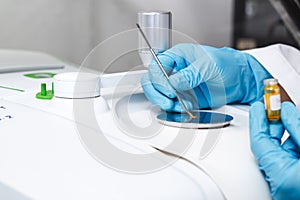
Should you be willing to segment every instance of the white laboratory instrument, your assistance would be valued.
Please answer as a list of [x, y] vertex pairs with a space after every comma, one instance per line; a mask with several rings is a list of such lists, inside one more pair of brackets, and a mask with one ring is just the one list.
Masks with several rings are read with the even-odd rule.
[[[248, 115], [248, 106], [226, 106], [219, 109], [235, 117], [230, 126], [220, 129], [186, 131], [179, 128], [164, 126], [153, 120], [151, 113], [158, 111], [144, 96], [139, 85], [139, 79], [145, 71], [101, 75], [101, 84], [94, 72], [77, 80], [85, 87], [90, 87], [86, 97], [82, 92], [82, 88], [74, 86], [74, 78], [79, 71], [78, 67], [63, 62], [51, 56], [37, 52], [13, 51], [1, 50], [0, 55], [0, 72], [3, 65], [5, 69], [0, 76], [0, 199], [26, 200], [31, 199], [74, 199], [123, 199], [144, 199], [170, 199], [174, 200], [189, 199], [271, 199], [268, 186], [258, 168], [249, 146]], [[87, 116], [82, 120], [74, 115], [74, 91], [79, 91], [77, 100], [84, 103], [89, 101], [93, 102], [94, 117], [105, 138], [115, 147], [133, 155], [142, 155], [153, 152], [159, 155], [156, 159], [178, 157], [174, 162], [153, 171], [134, 173], [114, 168], [97, 158], [80, 133], [80, 126], [92, 130], [96, 130], [90, 124], [92, 116]], [[182, 137], [188, 137], [193, 138], [183, 152], [178, 152], [176, 148], [169, 148], [168, 144], [176, 140], [178, 135]], [[46, 83], [47, 88], [51, 88], [54, 81], [54, 96], [48, 100], [35, 98], [39, 91], [41, 83]], [[106, 154], [127, 164], [133, 161], [126, 158], [113, 157], [106, 147], [100, 145], [96, 147]], [[150, 132], [148, 128], [149, 124], [154, 124], [157, 128], [155, 132]], [[119, 81], [123, 81], [122, 88], [116, 87]], [[29, 66], [33, 66], [32, 71], [27, 71]], [[45, 95], [52, 94], [46, 91]]]

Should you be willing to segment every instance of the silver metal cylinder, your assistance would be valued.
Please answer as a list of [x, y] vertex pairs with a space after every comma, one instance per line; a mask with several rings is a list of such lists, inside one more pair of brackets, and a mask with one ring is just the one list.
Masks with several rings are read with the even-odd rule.
[[[143, 30], [150, 43], [156, 54], [164, 51], [170, 48], [172, 40], [171, 34], [172, 24], [172, 16], [171, 12], [165, 11], [153, 11], [149, 12], [138, 12], [138, 23]], [[145, 67], [148, 67], [153, 58], [149, 51], [148, 47], [146, 43], [143, 38], [139, 34], [139, 54]]]

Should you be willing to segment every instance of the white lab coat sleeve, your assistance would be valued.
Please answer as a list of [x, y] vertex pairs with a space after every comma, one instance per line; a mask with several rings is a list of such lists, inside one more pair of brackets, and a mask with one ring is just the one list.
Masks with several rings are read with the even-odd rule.
[[265, 47], [243, 51], [250, 54], [256, 58], [265, 68], [273, 77], [278, 79], [281, 85], [286, 91], [292, 100], [296, 105], [298, 110], [300, 110], [300, 51], [293, 47], [287, 45], [281, 44], [272, 45]]

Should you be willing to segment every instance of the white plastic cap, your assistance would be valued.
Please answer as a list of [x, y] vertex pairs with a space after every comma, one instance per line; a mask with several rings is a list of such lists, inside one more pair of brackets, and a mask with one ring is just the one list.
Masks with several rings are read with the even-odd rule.
[[266, 86], [270, 86], [278, 84], [278, 80], [276, 79], [270, 78], [272, 79], [265, 79], [264, 82], [265, 87]]
[[95, 74], [83, 72], [67, 72], [69, 73], [64, 73], [58, 74], [53, 77], [54, 81], [54, 95], [55, 97], [64, 98], [91, 98], [100, 96], [100, 76], [99, 76]]

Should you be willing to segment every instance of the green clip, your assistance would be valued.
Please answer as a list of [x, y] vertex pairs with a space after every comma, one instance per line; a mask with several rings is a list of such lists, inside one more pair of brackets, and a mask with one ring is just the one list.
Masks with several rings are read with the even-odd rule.
[[54, 94], [54, 85], [52, 81], [52, 88], [51, 90], [47, 90], [46, 87], [46, 83], [42, 83], [41, 86], [41, 90], [40, 92], [36, 94], [36, 98], [38, 99], [47, 100], [51, 100], [53, 98]]

